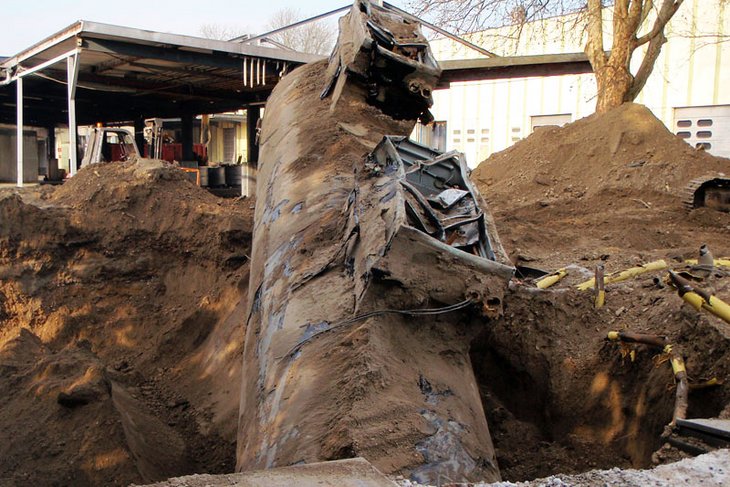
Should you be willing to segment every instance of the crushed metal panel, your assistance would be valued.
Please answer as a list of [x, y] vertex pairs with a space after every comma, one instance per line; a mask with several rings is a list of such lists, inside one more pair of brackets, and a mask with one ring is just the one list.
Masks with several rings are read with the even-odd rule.
[[408, 225], [445, 244], [465, 252], [493, 261], [498, 260], [494, 248], [497, 235], [491, 236], [485, 220], [485, 206], [468, 177], [468, 170], [464, 155], [455, 151], [443, 153], [416, 143], [406, 137], [386, 136], [369, 156], [369, 163], [378, 167], [385, 173], [394, 171], [396, 166], [403, 168], [404, 177], [400, 181], [403, 191]]
[[[355, 275], [368, 276], [358, 283], [358, 304], [369, 301], [369, 294], [378, 295], [380, 285], [390, 283], [405, 289], [422, 289], [430, 300], [445, 303], [458, 301], [465, 296], [489, 304], [492, 316], [500, 315], [503, 292], [514, 273], [514, 269], [503, 250], [484, 201], [470, 182], [464, 156], [457, 152], [442, 153], [414, 142], [403, 136], [385, 136], [372, 152], [366, 156], [363, 173], [359, 175], [358, 187], [370, 190], [358, 191], [353, 210], [353, 231], [359, 234], [360, 242], [350, 255]], [[379, 207], [381, 218], [378, 223], [356, 218], [365, 208]], [[416, 292], [411, 307], [417, 307], [422, 296]], [[379, 253], [362, 254], [363, 249], [379, 248]]]
[[428, 122], [431, 118], [428, 110], [433, 102], [432, 94], [442, 72], [429, 47], [427, 39], [418, 29], [413, 29], [412, 22], [384, 7], [362, 0], [356, 0], [350, 15], [340, 18], [340, 33], [336, 47], [331, 56], [326, 76], [327, 82], [321, 94], [322, 98], [333, 96], [332, 108], [334, 107], [348, 78], [352, 78], [367, 90], [367, 101], [395, 118], [420, 118]]

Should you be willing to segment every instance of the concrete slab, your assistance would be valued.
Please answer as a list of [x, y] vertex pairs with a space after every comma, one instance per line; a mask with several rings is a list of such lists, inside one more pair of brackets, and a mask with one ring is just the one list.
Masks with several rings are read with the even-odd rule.
[[223, 475], [194, 475], [169, 479], [165, 481], [149, 485], [153, 487], [219, 487], [228, 486], [251, 487], [288, 487], [292, 486], [303, 487], [398, 487], [395, 483], [388, 479], [366, 460], [362, 458], [308, 464], [265, 470]]

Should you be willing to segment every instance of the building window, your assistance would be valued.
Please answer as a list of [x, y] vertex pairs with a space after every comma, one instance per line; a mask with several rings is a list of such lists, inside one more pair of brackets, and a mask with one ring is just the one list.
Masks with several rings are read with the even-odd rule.
[[677, 127], [680, 128], [685, 128], [690, 127], [692, 126], [692, 122], [689, 120], [679, 120], [677, 123]]
[[235, 128], [223, 128], [223, 162], [233, 162], [235, 159]]
[[687, 139], [691, 137], [691, 132], [685, 131], [681, 131], [677, 133], [677, 136], [683, 139]]
[[712, 136], [712, 132], [710, 131], [698, 131], [697, 133], [697, 137], [703, 139], [711, 138]]
[[547, 115], [541, 115], [531, 116], [531, 132], [540, 127], [545, 127], [554, 126], [559, 127], [571, 122], [572, 120], [572, 114], [549, 114]]
[[697, 123], [698, 127], [710, 127], [713, 125], [713, 121], [710, 119], [699, 119]]

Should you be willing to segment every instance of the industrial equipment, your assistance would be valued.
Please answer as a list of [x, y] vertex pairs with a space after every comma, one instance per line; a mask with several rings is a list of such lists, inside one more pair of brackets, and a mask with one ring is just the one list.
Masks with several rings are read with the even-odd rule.
[[721, 173], [714, 173], [693, 180], [685, 187], [683, 197], [683, 203], [688, 210], [702, 207], [706, 207], [726, 212], [730, 212], [730, 179]]
[[162, 119], [156, 118], [145, 119], [145, 126], [143, 132], [144, 138], [150, 149], [149, 157], [155, 159], [162, 159], [162, 153], [163, 139], [162, 135], [163, 127]]
[[121, 128], [95, 127], [90, 132], [88, 136], [87, 143], [81, 165], [83, 167], [90, 164], [115, 161], [125, 161], [140, 154], [135, 142], [132, 134], [128, 131]]

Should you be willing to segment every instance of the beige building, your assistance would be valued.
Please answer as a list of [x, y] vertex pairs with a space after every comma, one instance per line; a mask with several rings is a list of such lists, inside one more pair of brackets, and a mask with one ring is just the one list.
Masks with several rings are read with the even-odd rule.
[[[668, 40], [645, 87], [636, 101], [645, 105], [674, 132], [694, 146], [701, 145], [716, 155], [730, 157], [730, 38], [721, 38], [730, 34], [730, 2], [722, 0], [687, 0], [669, 24], [666, 33]], [[504, 149], [530, 134], [539, 125], [560, 125], [593, 114], [595, 107], [596, 85], [592, 74], [544, 77], [520, 78], [452, 83], [450, 89], [435, 91], [432, 111], [437, 122], [429, 136], [435, 145], [464, 152], [472, 168], [493, 153]], [[489, 30], [469, 36], [470, 40], [500, 55], [506, 56], [582, 52], [585, 40], [584, 19], [573, 15], [526, 24], [518, 37], [513, 26]], [[438, 60], [474, 58], [479, 54], [447, 39], [438, 39], [431, 44]], [[606, 25], [606, 48], [610, 49], [611, 8], [607, 8], [604, 16]], [[425, 130], [417, 129], [415, 136], [425, 141]], [[636, 52], [634, 72], [640, 63], [641, 53]]]

